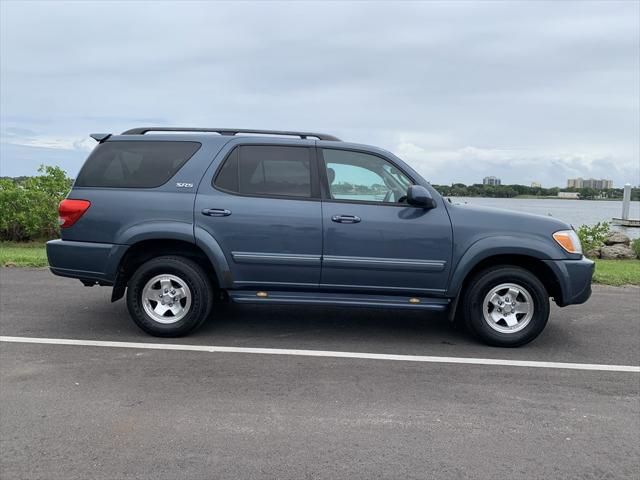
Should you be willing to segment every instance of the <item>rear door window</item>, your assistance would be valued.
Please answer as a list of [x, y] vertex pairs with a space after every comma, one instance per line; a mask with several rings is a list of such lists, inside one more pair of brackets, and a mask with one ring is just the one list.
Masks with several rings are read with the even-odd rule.
[[312, 160], [310, 148], [304, 147], [245, 145], [236, 148], [227, 158], [224, 164], [215, 178], [214, 185], [221, 189], [247, 195], [285, 197], [312, 197], [311, 176]]
[[99, 144], [91, 154], [82, 168], [76, 180], [75, 185], [81, 187], [145, 188], [151, 188], [163, 185], [192, 157], [202, 145], [198, 142], [154, 141], [112, 141]]

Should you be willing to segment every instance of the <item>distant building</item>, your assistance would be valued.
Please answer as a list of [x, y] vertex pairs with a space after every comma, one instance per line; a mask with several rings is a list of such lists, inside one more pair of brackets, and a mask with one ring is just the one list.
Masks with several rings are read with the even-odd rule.
[[540, 188], [542, 187], [541, 183], [537, 182], [531, 182], [531, 188]]
[[558, 192], [558, 198], [571, 199], [579, 199], [579, 193], [577, 192], [569, 192], [562, 191]]
[[609, 189], [613, 188], [613, 184], [612, 180], [604, 179], [584, 179], [580, 177], [576, 178], [567, 180], [567, 188], [590, 188], [600, 190]]
[[483, 185], [490, 185], [494, 186], [501, 185], [501, 179], [498, 178], [494, 176], [488, 176], [483, 178]]
[[613, 188], [613, 184], [612, 180], [604, 179], [590, 179], [583, 182], [584, 188], [591, 188], [600, 190], [609, 189]]

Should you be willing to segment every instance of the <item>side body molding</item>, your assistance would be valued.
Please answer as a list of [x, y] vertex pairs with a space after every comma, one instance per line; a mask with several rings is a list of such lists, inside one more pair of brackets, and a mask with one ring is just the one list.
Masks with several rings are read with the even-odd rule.
[[542, 260], [548, 260], [560, 257], [553, 244], [534, 237], [502, 235], [481, 238], [469, 246], [462, 254], [453, 269], [446, 295], [448, 297], [457, 297], [464, 281], [469, 272], [481, 261], [493, 256], [502, 255], [523, 255]]

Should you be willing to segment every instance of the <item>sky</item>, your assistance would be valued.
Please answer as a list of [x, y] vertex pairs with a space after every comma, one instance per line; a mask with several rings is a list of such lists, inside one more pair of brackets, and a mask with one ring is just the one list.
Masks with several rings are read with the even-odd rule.
[[617, 186], [640, 183], [640, 1], [572, 2], [356, 2], [293, 3], [147, 2], [39, 2], [0, 0], [0, 176], [34, 175], [39, 164], [59, 165], [74, 177], [95, 143], [87, 134], [94, 132], [120, 132], [136, 126], [191, 126], [302, 130], [327, 132], [348, 141], [374, 145], [394, 152], [434, 184], [481, 183], [483, 176], [494, 175], [507, 184], [541, 182], [544, 187], [563, 186], [569, 177], [608, 178]]

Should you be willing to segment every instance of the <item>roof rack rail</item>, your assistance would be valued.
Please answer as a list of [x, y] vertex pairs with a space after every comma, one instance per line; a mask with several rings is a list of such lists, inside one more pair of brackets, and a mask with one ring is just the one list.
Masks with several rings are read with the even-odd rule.
[[134, 128], [123, 132], [122, 135], [143, 135], [149, 132], [211, 132], [221, 134], [219, 135], [233, 136], [240, 133], [256, 134], [290, 136], [295, 136], [305, 140], [309, 137], [317, 138], [319, 140], [342, 141], [338, 138], [328, 134], [308, 132], [285, 131], [271, 130], [241, 129], [219, 128], [197, 128], [175, 127], [143, 127], [139, 128]]

